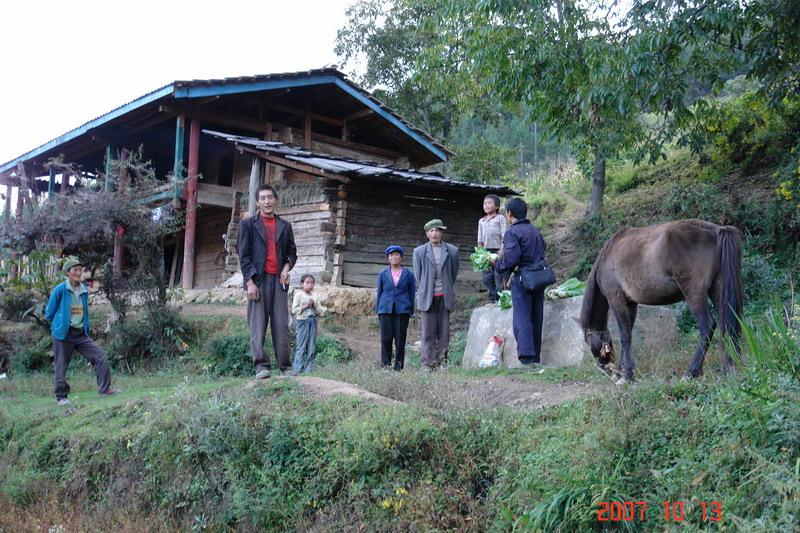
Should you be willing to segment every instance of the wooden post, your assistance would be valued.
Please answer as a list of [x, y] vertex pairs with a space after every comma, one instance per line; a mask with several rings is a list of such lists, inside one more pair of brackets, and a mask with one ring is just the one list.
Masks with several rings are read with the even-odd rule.
[[119, 173], [117, 181], [117, 191], [120, 193], [125, 193], [128, 185], [129, 171], [126, 163], [131, 153], [126, 149], [124, 148], [120, 150], [119, 159], [120, 163], [119, 168]]
[[48, 200], [52, 199], [55, 193], [55, 169], [51, 166], [49, 170], [48, 193]]
[[306, 106], [305, 112], [304, 131], [304, 148], [309, 149], [311, 148], [311, 127], [312, 123], [311, 110], [310, 104]]
[[18, 202], [17, 200], [18, 207], [17, 216], [21, 216], [26, 202], [31, 213], [33, 208], [33, 201], [30, 197], [30, 185], [23, 162], [18, 162], [17, 167], [20, 182], [20, 186], [18, 189]]
[[341, 140], [345, 142], [349, 142], [349, 134], [347, 120], [345, 119], [343, 120], [342, 129]]
[[248, 216], [254, 216], [257, 208], [256, 201], [256, 194], [260, 180], [260, 158], [254, 155], [251, 170], [249, 185], [248, 212]]
[[10, 219], [11, 215], [11, 193], [12, 189], [10, 185], [5, 185], [5, 200], [3, 216], [3, 220], [4, 224]]
[[185, 122], [186, 118], [185, 113], [180, 113], [176, 119], [176, 128], [174, 148], [173, 184], [173, 191], [176, 204], [181, 195], [180, 182], [183, 177], [183, 159], [185, 136]]
[[16, 209], [15, 213], [18, 218], [22, 216], [23, 206], [24, 206], [23, 201], [23, 196], [22, 187], [17, 187]]
[[[105, 155], [105, 174], [104, 191], [111, 191], [112, 189], [113, 158], [113, 146], [110, 144], [106, 146]], [[63, 185], [62, 188], [63, 191]]]
[[183, 263], [182, 268], [182, 288], [187, 289], [193, 288], [196, 231], [197, 211], [197, 185], [199, 165], [200, 122], [193, 117], [190, 126], [188, 164], [188, 173], [186, 185], [186, 216]]
[[[126, 231], [123, 225], [117, 225], [115, 229], [113, 256], [114, 275], [118, 278], [122, 277], [124, 265], [124, 236]], [[128, 170], [124, 163], [128, 160], [129, 152], [125, 149], [120, 150], [120, 161], [117, 188], [117, 193], [121, 195], [126, 193], [128, 178]]]
[[174, 287], [175, 277], [178, 261], [179, 251], [181, 243], [180, 238], [180, 234], [178, 234], [175, 241], [174, 250], [171, 265], [169, 277], [169, 286], [170, 288]]

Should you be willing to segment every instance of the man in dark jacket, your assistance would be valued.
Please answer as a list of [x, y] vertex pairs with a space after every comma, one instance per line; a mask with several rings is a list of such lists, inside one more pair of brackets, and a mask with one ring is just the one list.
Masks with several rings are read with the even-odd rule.
[[264, 353], [264, 339], [267, 325], [271, 322], [272, 341], [279, 367], [283, 371], [291, 370], [289, 350], [288, 293], [290, 277], [289, 272], [297, 261], [296, 248], [291, 224], [274, 214], [278, 201], [278, 196], [272, 185], [259, 185], [256, 195], [258, 213], [241, 221], [238, 228], [237, 247], [248, 303], [247, 316], [253, 359], [257, 378], [262, 379], [270, 377], [270, 357]]
[[[502, 256], [495, 261], [490, 259], [500, 273], [506, 273], [532, 267], [545, 257], [546, 245], [539, 231], [526, 217], [528, 207], [524, 201], [518, 198], [513, 198], [506, 203], [506, 216], [510, 226], [504, 236]], [[511, 283], [513, 310], [513, 330], [517, 345], [518, 358], [522, 364], [540, 364], [543, 313], [544, 289], [528, 293], [521, 285], [521, 275], [515, 274]]]

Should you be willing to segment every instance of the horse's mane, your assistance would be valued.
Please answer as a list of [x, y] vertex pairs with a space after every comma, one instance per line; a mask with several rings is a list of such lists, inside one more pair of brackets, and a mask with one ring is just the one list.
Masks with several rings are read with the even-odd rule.
[[585, 330], [589, 327], [596, 299], [599, 297], [605, 298], [597, 285], [597, 280], [596, 280], [598, 268], [606, 259], [610, 249], [619, 237], [628, 227], [622, 227], [609, 238], [600, 250], [587, 279], [587, 286], [584, 294], [583, 299], [580, 317], [580, 327]]

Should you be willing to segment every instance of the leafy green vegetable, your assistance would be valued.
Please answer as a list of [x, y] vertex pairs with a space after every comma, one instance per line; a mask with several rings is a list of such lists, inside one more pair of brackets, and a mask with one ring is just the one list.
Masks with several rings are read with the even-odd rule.
[[477, 246], [473, 249], [476, 250], [469, 256], [472, 263], [473, 270], [478, 272], [491, 270], [492, 265], [489, 261], [489, 257], [497, 258], [497, 254], [491, 253], [486, 248]]
[[511, 290], [504, 290], [499, 292], [499, 306], [501, 310], [510, 309], [512, 306]]
[[586, 283], [575, 278], [570, 278], [556, 287], [549, 289], [546, 294], [547, 298], [552, 299], [559, 299], [582, 295], [585, 293], [586, 287]]

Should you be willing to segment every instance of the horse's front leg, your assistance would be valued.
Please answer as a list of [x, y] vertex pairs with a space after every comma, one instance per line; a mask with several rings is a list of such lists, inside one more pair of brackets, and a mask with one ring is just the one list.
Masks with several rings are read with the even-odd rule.
[[704, 359], [711, 342], [716, 324], [711, 313], [707, 300], [703, 297], [702, 301], [694, 302], [687, 302], [697, 320], [700, 336], [698, 344], [686, 374], [687, 377], [695, 378], [703, 374], [703, 369]]
[[619, 329], [622, 351], [620, 362], [623, 372], [623, 377], [629, 381], [634, 381], [635, 362], [632, 351], [632, 331], [636, 316], [638, 307], [637, 303], [626, 303], [625, 305], [612, 308]]

